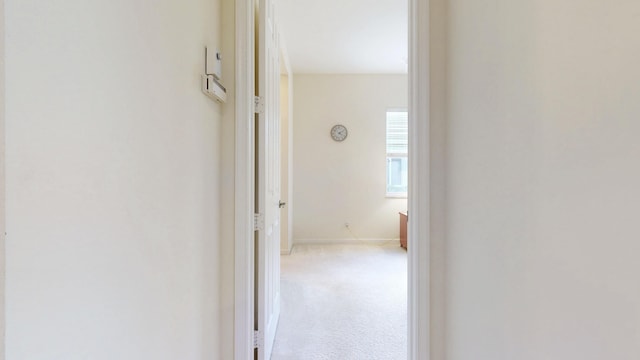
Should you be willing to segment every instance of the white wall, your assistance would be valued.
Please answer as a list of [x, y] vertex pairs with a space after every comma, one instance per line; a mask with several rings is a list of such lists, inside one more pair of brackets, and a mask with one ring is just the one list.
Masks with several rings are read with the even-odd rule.
[[640, 358], [640, 248], [638, 218], [640, 211], [640, 100], [640, 2], [564, 1], [541, 0], [480, 2], [469, 0], [449, 1], [448, 51], [447, 234], [447, 359], [537, 360], [570, 359], [594, 360], [609, 359], [629, 360]]
[[220, 326], [221, 330], [217, 339], [220, 347], [220, 360], [233, 359], [234, 349], [234, 317], [235, 303], [234, 280], [235, 212], [235, 130], [236, 126], [235, 113], [236, 100], [235, 95], [235, 64], [236, 60], [235, 53], [235, 0], [223, 0], [221, 21], [224, 32], [222, 39], [223, 61], [223, 77], [227, 91], [227, 102], [222, 109], [222, 116], [221, 180], [220, 184], [221, 190], [221, 203], [223, 207], [221, 214], [221, 233], [219, 262], [220, 280]]
[[59, 1], [11, 0], [6, 2], [6, 74], [7, 95], [6, 128], [7, 224], [6, 323], [7, 359], [220, 359], [219, 292], [221, 107], [199, 92], [205, 45], [220, 46], [220, 0], [172, 1], [63, 0]]
[[[419, 165], [428, 171], [428, 201], [425, 205], [417, 204], [423, 212], [429, 216], [428, 223], [423, 221], [421, 230], [430, 237], [428, 243], [423, 242], [417, 252], [417, 257], [409, 256], [410, 267], [413, 259], [420, 257], [417, 265], [412, 269], [428, 269], [421, 274], [413, 274], [416, 280], [429, 279], [428, 295], [429, 307], [428, 320], [422, 306], [415, 307], [421, 317], [416, 321], [428, 321], [429, 340], [429, 352], [432, 359], [446, 359], [446, 344], [447, 324], [446, 319], [448, 302], [446, 290], [446, 284], [447, 207], [446, 189], [448, 185], [446, 176], [447, 162], [447, 67], [447, 28], [448, 22], [447, 13], [449, 0], [429, 0], [428, 7], [424, 3], [418, 6], [417, 12], [419, 28], [429, 33], [424, 35], [420, 30], [414, 39], [419, 45], [422, 39], [428, 39], [428, 45], [424, 51], [418, 51], [421, 55], [429, 58], [429, 72], [426, 76], [421, 69], [417, 75], [410, 75], [414, 81], [421, 82], [423, 76], [428, 78], [428, 83], [417, 87], [417, 90], [427, 88], [429, 100], [426, 104], [417, 104], [416, 109], [426, 106], [424, 112], [429, 114], [428, 135], [423, 135], [427, 142], [424, 147], [429, 149], [429, 154], [421, 158], [428, 158], [429, 163]], [[415, 348], [426, 354], [424, 341], [420, 341]], [[425, 121], [425, 118], [419, 119], [414, 114], [413, 121]], [[424, 94], [412, 94], [414, 100]], [[420, 20], [422, 16], [428, 17], [428, 21]], [[422, 265], [424, 258], [428, 259], [427, 264]], [[416, 287], [414, 291], [427, 290]], [[410, 285], [413, 278], [409, 276]], [[423, 205], [428, 207], [425, 212]], [[415, 123], [409, 126], [417, 127]], [[421, 293], [426, 298], [427, 294]]]
[[[295, 108], [293, 158], [293, 198], [295, 205], [293, 224], [294, 242], [320, 241], [399, 239], [398, 212], [406, 210], [406, 199], [386, 199], [386, 149], [385, 144], [386, 110], [390, 108], [407, 108], [407, 75], [296, 75], [294, 79], [294, 104]], [[331, 127], [339, 122], [349, 129], [348, 139], [340, 143], [333, 141], [329, 134]], [[350, 222], [351, 233], [344, 227], [345, 222]]]
[[5, 219], [6, 221], [5, 212], [5, 25], [4, 0], [0, 0], [0, 359], [5, 359], [5, 266]]

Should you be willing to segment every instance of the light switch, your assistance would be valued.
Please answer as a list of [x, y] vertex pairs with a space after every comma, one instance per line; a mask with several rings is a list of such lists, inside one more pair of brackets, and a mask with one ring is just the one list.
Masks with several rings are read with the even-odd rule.
[[217, 80], [221, 80], [222, 70], [222, 56], [219, 50], [212, 50], [206, 47], [206, 73], [209, 75], [214, 75]]
[[215, 56], [215, 60], [213, 70], [213, 75], [219, 80], [221, 79], [222, 73], [222, 56], [220, 52], [216, 50]]

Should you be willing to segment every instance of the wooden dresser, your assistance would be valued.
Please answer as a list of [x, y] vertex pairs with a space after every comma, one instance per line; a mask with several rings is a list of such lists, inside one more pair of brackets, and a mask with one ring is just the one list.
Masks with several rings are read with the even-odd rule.
[[399, 218], [400, 236], [399, 234], [401, 247], [407, 249], [407, 226], [408, 216], [407, 212], [399, 212]]

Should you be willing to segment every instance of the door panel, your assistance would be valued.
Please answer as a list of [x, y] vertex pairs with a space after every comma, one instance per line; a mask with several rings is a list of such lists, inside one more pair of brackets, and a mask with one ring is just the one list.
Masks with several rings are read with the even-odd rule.
[[280, 212], [279, 208], [280, 194], [280, 97], [279, 84], [280, 72], [278, 35], [275, 26], [273, 0], [260, 0], [258, 12], [258, 54], [257, 95], [264, 100], [263, 111], [257, 115], [257, 184], [257, 213], [263, 215], [264, 225], [258, 232], [256, 265], [257, 273], [257, 325], [260, 338], [258, 352], [258, 360], [270, 360], [280, 312]]

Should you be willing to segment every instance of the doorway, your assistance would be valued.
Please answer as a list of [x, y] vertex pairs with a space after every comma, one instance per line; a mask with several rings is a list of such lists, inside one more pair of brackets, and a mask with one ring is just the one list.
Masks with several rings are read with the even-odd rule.
[[[430, 53], [432, 31], [439, 38], [444, 37], [445, 21], [433, 23], [429, 20], [445, 13], [444, 1], [431, 1], [410, 0], [409, 45], [409, 69], [410, 89], [409, 102], [410, 124], [410, 151], [412, 155], [409, 161], [411, 197], [409, 201], [409, 249], [408, 360], [436, 358], [443, 343], [443, 327], [437, 315], [443, 293], [439, 280], [444, 269], [441, 243], [444, 230], [444, 212], [440, 196], [444, 196], [444, 183], [440, 177], [444, 174], [444, 155], [441, 149], [444, 139], [444, 117], [431, 117], [434, 107], [432, 100], [444, 92], [442, 84], [430, 77], [432, 59], [438, 59], [434, 66], [444, 66], [444, 50], [439, 48], [437, 53]], [[253, 283], [254, 279], [253, 250], [253, 143], [254, 129], [252, 129], [254, 68], [254, 7], [252, 1], [237, 1], [236, 6], [236, 68], [237, 72], [236, 93], [236, 226], [235, 297], [236, 303], [235, 326], [235, 360], [253, 360]]]
[[[317, 264], [307, 263], [309, 268], [326, 264], [350, 272], [357, 261], [372, 255], [364, 249], [375, 244], [378, 250], [399, 251], [388, 255], [388, 261], [396, 261], [394, 255], [408, 256], [398, 245], [399, 227], [399, 213], [407, 211], [407, 163], [406, 116], [408, 92], [406, 59], [407, 41], [406, 6], [397, 6], [404, 0], [385, 0], [365, 9], [356, 9], [354, 1], [340, 11], [334, 1], [328, 1], [312, 12], [308, 0], [279, 1], [277, 23], [294, 67], [295, 146], [293, 151], [295, 212], [294, 217], [295, 246], [293, 258], [306, 254], [307, 259], [319, 260]], [[281, 259], [282, 272], [281, 300], [283, 304], [274, 355], [296, 354], [295, 348], [284, 344], [298, 344], [319, 354], [339, 344], [341, 348], [364, 349], [385, 348], [384, 341], [405, 351], [395, 353], [406, 354], [406, 291], [406, 263], [402, 272], [394, 270], [390, 285], [404, 290], [391, 301], [381, 304], [384, 297], [378, 295], [379, 304], [372, 303], [364, 295], [380, 286], [387, 274], [379, 274], [380, 283], [374, 282], [364, 276], [323, 278], [331, 269], [315, 274], [304, 267], [295, 266], [299, 274], [291, 274], [293, 267], [286, 256]], [[304, 297], [286, 290], [295, 287], [302, 292], [319, 293], [310, 282], [321, 283], [332, 289], [342, 286], [363, 289], [351, 299], [361, 295], [360, 306], [346, 311], [331, 299]], [[304, 336], [298, 331], [288, 331], [295, 322], [289, 320], [301, 302], [334, 309], [324, 318], [309, 313], [308, 322], [317, 329]], [[340, 322], [346, 318], [352, 319], [350, 325], [362, 328], [360, 340], [346, 335], [343, 342], [329, 340], [349, 324]], [[346, 245], [343, 251], [352, 253], [352, 264], [325, 262], [316, 255], [315, 251], [339, 257], [341, 253], [334, 249]], [[384, 321], [385, 312], [405, 312], [404, 321]], [[378, 268], [367, 268], [362, 262], [360, 274], [378, 274]], [[330, 318], [335, 329], [334, 334], [322, 330]], [[372, 346], [360, 347], [369, 339], [378, 339]], [[365, 304], [381, 309], [369, 313]], [[390, 125], [389, 114], [405, 114], [395, 117]], [[326, 56], [314, 52], [324, 48]], [[384, 57], [374, 61], [374, 53]], [[285, 232], [283, 212], [281, 232]], [[357, 43], [361, 46], [360, 51], [353, 51]], [[371, 285], [363, 288], [358, 280]], [[358, 255], [357, 246], [363, 250], [362, 256]], [[382, 268], [385, 256], [378, 259]], [[349, 19], [352, 23], [346, 24], [340, 19]], [[382, 338], [377, 335], [382, 332], [389, 334]], [[302, 274], [308, 275], [308, 281], [303, 280]], [[286, 341], [294, 337], [302, 341]], [[336, 19], [325, 21], [332, 14]], [[348, 64], [344, 57], [353, 57]], [[284, 160], [286, 144], [282, 146]]]

